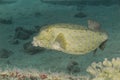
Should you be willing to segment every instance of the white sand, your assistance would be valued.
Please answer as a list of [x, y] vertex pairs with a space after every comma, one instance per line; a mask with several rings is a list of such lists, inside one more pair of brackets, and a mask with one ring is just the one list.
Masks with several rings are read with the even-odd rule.
[[[79, 63], [81, 70], [80, 74], [81, 74], [85, 73], [86, 69], [91, 63], [95, 61], [95, 62], [102, 61], [106, 58], [110, 59], [114, 57], [120, 57], [120, 28], [120, 6], [116, 5], [108, 6], [86, 6], [81, 10], [87, 14], [87, 17], [85, 18], [77, 18], [73, 17], [78, 11], [75, 6], [67, 6], [53, 5], [42, 3], [41, 4], [40, 0], [17, 0], [17, 2], [16, 3], [0, 5], [0, 18], [11, 18], [12, 16], [13, 22], [15, 24], [8, 25], [4, 24], [0, 24], [0, 49], [4, 49], [3, 48], [11, 50], [15, 53], [7, 59], [4, 59], [0, 58], [0, 67], [4, 67], [8, 65], [7, 62], [9, 61], [11, 63], [9, 66], [13, 67], [24, 68], [28, 68], [30, 67], [42, 70], [50, 70], [48, 69], [55, 71], [65, 72], [67, 71], [66, 67], [70, 61], [76, 61]], [[92, 52], [88, 54], [82, 55], [76, 55], [78, 56], [73, 55], [65, 54], [61, 52], [54, 51], [50, 51], [50, 50], [39, 53], [35, 55], [30, 55], [26, 54], [23, 50], [23, 45], [26, 41], [20, 41], [20, 44], [18, 45], [12, 45], [8, 42], [10, 39], [10, 35], [14, 35], [14, 29], [17, 27], [21, 26], [30, 29], [37, 25], [41, 25], [53, 23], [63, 22], [81, 24], [87, 26], [87, 20], [90, 19], [94, 19], [98, 21], [102, 24], [102, 29], [106, 30], [109, 34], [109, 39], [106, 46], [105, 50], [103, 51], [98, 50], [96, 56], [93, 56]], [[42, 15], [39, 17], [35, 17], [34, 14], [36, 12], [40, 12]], [[32, 41], [32, 36], [30, 40], [28, 40], [28, 41]]]

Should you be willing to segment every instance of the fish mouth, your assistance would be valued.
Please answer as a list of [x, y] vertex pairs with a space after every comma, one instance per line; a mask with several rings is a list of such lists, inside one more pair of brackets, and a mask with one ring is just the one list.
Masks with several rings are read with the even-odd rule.
[[37, 47], [38, 46], [42, 46], [42, 43], [34, 37], [32, 43], [33, 46]]

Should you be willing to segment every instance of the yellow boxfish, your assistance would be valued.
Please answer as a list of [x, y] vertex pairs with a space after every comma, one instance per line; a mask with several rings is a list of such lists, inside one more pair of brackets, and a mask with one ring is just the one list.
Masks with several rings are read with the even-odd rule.
[[64, 23], [60, 23], [44, 26], [43, 27], [38, 34], [38, 35], [33, 38], [33, 40], [32, 44], [35, 46], [43, 47], [47, 49], [52, 49], [64, 52], [64, 53], [73, 54], [82, 54], [89, 53], [91, 51], [95, 51], [98, 49], [96, 48], [104, 49], [104, 45], [107, 40], [108, 40], [108, 36], [106, 32], [101, 31], [99, 25], [100, 27], [99, 23], [96, 22], [91, 20], [88, 20], [88, 27], [80, 26], [82, 25], [72, 24]]

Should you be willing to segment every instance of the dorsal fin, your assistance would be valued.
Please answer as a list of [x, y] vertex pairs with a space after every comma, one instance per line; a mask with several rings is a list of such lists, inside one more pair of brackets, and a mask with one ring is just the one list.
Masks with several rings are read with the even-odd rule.
[[66, 41], [64, 35], [61, 33], [59, 33], [55, 40], [55, 41], [59, 43], [61, 48], [65, 49], [66, 47]]
[[100, 31], [100, 23], [97, 22], [92, 20], [88, 20], [88, 28], [95, 31]]

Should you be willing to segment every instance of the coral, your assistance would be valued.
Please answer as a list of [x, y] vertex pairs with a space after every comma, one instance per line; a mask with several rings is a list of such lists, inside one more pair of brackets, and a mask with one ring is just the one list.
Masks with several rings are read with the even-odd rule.
[[120, 80], [120, 58], [113, 58], [111, 61], [106, 58], [105, 59], [103, 62], [96, 63], [94, 62], [91, 64], [92, 65], [87, 68], [87, 72], [88, 72], [93, 76], [91, 77], [95, 77], [91, 80]]
[[21, 69], [23, 70], [16, 68], [12, 69], [6, 69], [4, 70], [0, 69], [0, 80], [89, 80], [89, 77], [87, 76], [76, 76], [70, 75], [63, 73], [52, 72], [48, 71], [50, 72], [41, 71], [41, 72], [35, 69]]

